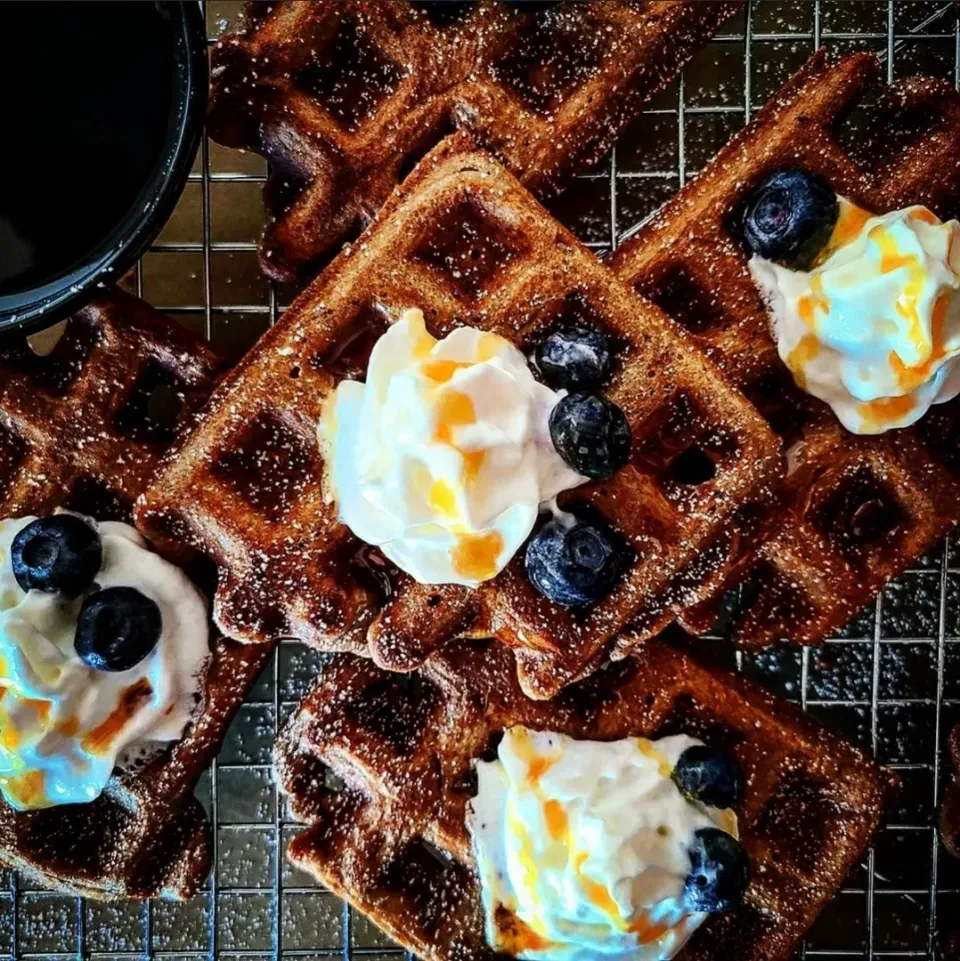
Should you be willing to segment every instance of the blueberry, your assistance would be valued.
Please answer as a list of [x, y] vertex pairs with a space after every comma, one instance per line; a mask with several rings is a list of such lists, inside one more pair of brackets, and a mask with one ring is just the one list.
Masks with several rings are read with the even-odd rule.
[[12, 565], [15, 578], [24, 591], [37, 590], [49, 593], [58, 593], [67, 598], [75, 598], [91, 585], [102, 564], [102, 545], [97, 531], [82, 518], [69, 514], [59, 514], [35, 520], [18, 532], [12, 543]]
[[91, 668], [105, 672], [121, 672], [133, 668], [151, 653], [159, 641], [162, 630], [162, 617], [158, 605], [135, 588], [120, 586], [96, 591], [85, 599], [79, 615], [75, 638], [75, 649], [82, 660]]
[[579, 326], [559, 328], [550, 334], [538, 345], [536, 353], [537, 364], [547, 384], [557, 389], [576, 390], [585, 390], [599, 387], [610, 374], [612, 355], [610, 343], [606, 335], [596, 329]]
[[799, 270], [808, 269], [829, 239], [839, 216], [839, 203], [836, 194], [825, 180], [818, 175], [801, 169], [792, 169], [776, 172], [753, 191], [744, 218], [745, 239], [754, 253], [787, 267]]
[[743, 796], [745, 788], [745, 777], [740, 767], [729, 755], [704, 745], [695, 745], [686, 749], [679, 758], [672, 774], [672, 778], [683, 795], [689, 798], [717, 808], [729, 808], [735, 806]]
[[569, 517], [549, 521], [528, 544], [525, 557], [527, 574], [534, 587], [551, 601], [564, 607], [581, 607], [597, 602], [608, 594], [625, 567], [627, 549], [609, 529], [597, 522], [591, 522]]
[[605, 480], [612, 476], [629, 458], [631, 443], [631, 432], [623, 412], [616, 404], [601, 396], [576, 392], [563, 397], [556, 405], [551, 413], [549, 424], [552, 440], [558, 452], [567, 464], [580, 473], [594, 480]]
[[704, 828], [696, 831], [689, 853], [691, 870], [685, 881], [684, 890], [684, 902], [691, 911], [712, 913], [728, 911], [740, 902], [749, 883], [751, 874], [749, 858], [740, 842], [731, 835], [716, 828]]

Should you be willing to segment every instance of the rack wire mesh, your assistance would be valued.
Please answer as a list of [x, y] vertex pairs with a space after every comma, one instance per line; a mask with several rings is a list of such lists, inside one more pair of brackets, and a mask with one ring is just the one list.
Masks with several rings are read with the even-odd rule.
[[[960, 716], [960, 540], [943, 545], [893, 584], [840, 635], [811, 650], [785, 644], [747, 657], [716, 644], [720, 656], [860, 744], [898, 772], [904, 788], [875, 845], [809, 934], [798, 958], [948, 958], [944, 946], [955, 929], [960, 943], [960, 866], [939, 843], [935, 820], [943, 787], [952, 773], [944, 752], [946, 735]], [[204, 891], [189, 903], [103, 905], [44, 892], [8, 873], [0, 882], [0, 954], [18, 958], [81, 959], [330, 959], [381, 961], [405, 957], [377, 928], [284, 862], [283, 851], [296, 829], [278, 796], [269, 765], [275, 732], [322, 665], [320, 655], [285, 642], [242, 709], [216, 762], [197, 790], [215, 823], [215, 869]], [[614, 248], [694, 174], [820, 44], [838, 52], [871, 48], [884, 58], [889, 78], [920, 72], [946, 77], [960, 87], [960, 11], [945, 0], [752, 0], [744, 14], [727, 26], [625, 135], [606, 162], [580, 180], [553, 208], [599, 254]], [[205, 141], [179, 207], [159, 239], [124, 284], [237, 358], [280, 313], [296, 291], [264, 280], [256, 265], [256, 241], [262, 226], [260, 188], [266, 171], [261, 159]], [[208, 32], [213, 43], [238, 13], [238, 0], [206, 0]]]

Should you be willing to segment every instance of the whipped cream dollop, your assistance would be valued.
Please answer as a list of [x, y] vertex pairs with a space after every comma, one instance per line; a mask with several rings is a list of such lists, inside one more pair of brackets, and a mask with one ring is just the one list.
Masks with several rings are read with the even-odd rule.
[[374, 345], [365, 382], [343, 381], [326, 405], [318, 431], [328, 466], [328, 484], [337, 500], [340, 518], [360, 539], [378, 547], [396, 565], [423, 584], [453, 583], [474, 587], [498, 574], [530, 535], [542, 505], [586, 479], [567, 466], [553, 447], [548, 428], [549, 414], [562, 396], [536, 381], [523, 354], [507, 340], [495, 334], [463, 326], [439, 341], [426, 332], [422, 311], [410, 308]]
[[829, 242], [810, 271], [795, 271], [754, 255], [749, 266], [770, 307], [779, 353], [801, 388], [829, 404], [847, 430], [860, 434], [873, 434], [910, 425], [924, 415], [932, 404], [945, 402], [960, 392], [960, 222], [943, 223], [925, 207], [913, 206], [876, 217], [840, 197], [840, 216]]
[[635, 737], [606, 743], [575, 740], [564, 735], [516, 727], [506, 730], [495, 761], [477, 763], [478, 793], [468, 806], [467, 823], [481, 881], [488, 943], [495, 949], [519, 958], [584, 961], [603, 957], [653, 961], [672, 958], [707, 916], [684, 909], [683, 886], [691, 868], [689, 850], [695, 831], [714, 826], [737, 837], [737, 816], [687, 800], [670, 777], [682, 752], [701, 742], [683, 735], [651, 741]]
[[94, 583], [101, 588], [126, 586], [136, 588], [161, 608], [163, 630], [155, 649], [131, 670], [110, 673], [94, 670], [80, 659], [73, 644], [83, 596], [72, 600], [37, 590], [23, 591], [15, 577], [11, 560], [12, 544], [18, 532], [37, 518], [0, 519], [0, 791], [7, 802], [19, 810], [91, 801], [101, 793], [115, 768], [134, 762], [163, 742], [180, 739], [197, 706], [202, 674], [209, 651], [207, 602], [182, 571], [153, 553], [132, 526], [109, 521], [96, 525], [102, 541], [103, 563]]

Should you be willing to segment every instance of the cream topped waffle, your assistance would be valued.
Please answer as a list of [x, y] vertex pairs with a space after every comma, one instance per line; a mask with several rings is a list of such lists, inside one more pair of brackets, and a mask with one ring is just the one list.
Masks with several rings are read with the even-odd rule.
[[[861, 856], [876, 826], [893, 777], [802, 713], [738, 677], [701, 663], [670, 640], [636, 641], [631, 656], [570, 687], [551, 702], [529, 700], [519, 687], [512, 652], [488, 641], [449, 646], [412, 677], [381, 671], [368, 661], [346, 655], [333, 659], [293, 716], [276, 746], [280, 781], [295, 817], [308, 825], [288, 848], [291, 860], [362, 911], [400, 943], [428, 961], [504, 957], [490, 946], [479, 865], [469, 827], [487, 807], [476, 801], [490, 764], [503, 755], [503, 733], [521, 728], [575, 739], [608, 742], [611, 750], [630, 751], [628, 739], [659, 739], [660, 753], [686, 750], [692, 737], [733, 758], [745, 778], [733, 809], [753, 877], [740, 902], [706, 918], [677, 957], [689, 961], [738, 958], [784, 961]], [[556, 798], [560, 781], [547, 782], [547, 772], [559, 761], [558, 746], [544, 734], [509, 761], [525, 767], [529, 785], [541, 785], [546, 803]], [[504, 909], [496, 935], [501, 951], [525, 957], [543, 956], [542, 935]], [[665, 927], [636, 912], [630, 919], [640, 943], [670, 937]], [[589, 766], [581, 770], [575, 797], [582, 799], [590, 792]], [[589, 878], [608, 880], [592, 863]], [[562, 916], [565, 904], [542, 905]], [[501, 891], [505, 908], [518, 903]], [[596, 835], [591, 849], [602, 855]]]
[[[837, 194], [876, 218], [921, 205], [943, 222], [960, 212], [960, 95], [948, 84], [928, 78], [912, 78], [882, 86], [878, 58], [861, 52], [831, 63], [821, 50], [706, 168], [613, 256], [610, 265], [621, 279], [675, 314], [695, 340], [742, 390], [784, 442], [789, 469], [779, 494], [758, 505], [750, 536], [732, 550], [720, 586], [744, 586], [740, 615], [733, 628], [735, 641], [744, 646], [763, 646], [780, 637], [815, 644], [843, 626], [889, 580], [932, 549], [958, 520], [960, 411], [957, 400], [932, 406], [912, 429], [894, 429], [874, 437], [851, 434], [828, 406], [795, 386], [793, 375], [778, 353], [763, 289], [750, 274], [751, 251], [743, 234], [743, 214], [755, 191], [779, 171], [802, 171], [819, 177]], [[897, 400], [875, 409], [887, 427], [897, 423], [910, 401]], [[710, 604], [699, 616], [683, 615], [691, 629], [708, 629], [716, 613]], [[866, 116], [857, 128], [847, 126], [847, 118], [858, 109]], [[862, 215], [848, 221], [854, 234], [866, 224]]]
[[[694, 599], [709, 586], [714, 562], [741, 533], [741, 509], [763, 495], [780, 473], [779, 445], [759, 417], [664, 314], [630, 293], [498, 163], [459, 135], [428, 155], [356, 247], [349, 247], [305, 292], [220, 389], [196, 430], [137, 507], [140, 527], [166, 548], [185, 543], [211, 557], [221, 571], [214, 616], [228, 635], [257, 643], [288, 634], [323, 648], [368, 652], [390, 669], [412, 670], [444, 643], [461, 634], [493, 634], [516, 649], [522, 684], [534, 696], [549, 697], [608, 657], [616, 634], [631, 620], [643, 621], [648, 632], [669, 621], [678, 598]], [[572, 392], [556, 401], [548, 416], [553, 445], [578, 472], [596, 478], [559, 496], [560, 517], [543, 524], [526, 549], [476, 587], [421, 583], [390, 565], [341, 521], [341, 508], [323, 480], [327, 468], [317, 436], [331, 395], [363, 375], [387, 328], [413, 306], [426, 316], [428, 348], [468, 326], [527, 356], [569, 326], [601, 332], [616, 350], [595, 393]], [[387, 351], [384, 363], [401, 368], [428, 392], [465, 383], [470, 370], [427, 385], [404, 351]], [[598, 574], [604, 590], [599, 596], [555, 572], [565, 564]], [[467, 432], [450, 437], [462, 449], [442, 451], [459, 465], [479, 441]], [[409, 485], [426, 512], [433, 481], [413, 471]], [[708, 477], [688, 475], [686, 451], [710, 465]], [[370, 448], [378, 459], [400, 434]], [[467, 531], [467, 552], [473, 547], [485, 532]], [[365, 478], [382, 469], [375, 460]]]
[[[139, 538], [127, 525], [134, 500], [153, 477], [175, 438], [190, 425], [223, 370], [222, 362], [192, 335], [136, 298], [114, 290], [69, 319], [59, 340], [46, 354], [37, 354], [25, 339], [6, 341], [0, 351], [0, 518], [55, 517], [60, 508], [98, 519], [109, 530], [123, 530], [127, 540]], [[231, 719], [266, 660], [270, 648], [244, 648], [210, 631], [210, 655], [198, 690], [186, 693], [192, 705], [180, 704], [176, 731], [150, 725], [151, 732], [169, 735], [157, 752], [135, 758], [106, 782], [88, 783], [88, 803], [54, 804], [52, 772], [11, 785], [24, 811], [0, 803], [0, 861], [44, 886], [100, 899], [169, 897], [190, 898], [206, 879], [211, 855], [209, 824], [192, 789], [217, 750]], [[148, 696], [143, 685], [113, 704], [92, 699], [90, 716], [64, 715], [65, 729], [52, 738], [79, 736], [81, 722], [97, 720], [83, 736], [91, 753], [113, 748], [116, 735], [136, 724]], [[28, 647], [3, 652], [30, 657], [6, 665], [12, 673], [30, 668], [28, 661], [60, 670], [67, 662], [31, 630]], [[32, 721], [22, 727], [0, 722], [0, 741], [8, 758], [17, 756], [20, 738], [37, 734]], [[9, 599], [26, 600], [19, 585], [4, 591], [2, 629], [10, 627]], [[162, 385], [170, 401], [164, 412], [151, 405], [150, 396]], [[127, 564], [110, 575], [127, 585], [132, 572]], [[13, 694], [0, 699], [1, 710], [11, 711]], [[34, 620], [16, 615], [21, 627]], [[152, 674], [159, 692], [162, 674]], [[27, 604], [36, 610], [41, 594]], [[209, 625], [204, 616], [204, 646]]]

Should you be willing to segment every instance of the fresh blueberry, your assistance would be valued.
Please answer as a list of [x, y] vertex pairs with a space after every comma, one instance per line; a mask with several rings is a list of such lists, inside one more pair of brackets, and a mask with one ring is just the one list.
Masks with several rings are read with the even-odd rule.
[[567, 464], [581, 474], [595, 480], [605, 480], [612, 476], [629, 458], [631, 443], [630, 427], [621, 409], [605, 397], [584, 393], [575, 393], [563, 397], [552, 410], [549, 422], [551, 437], [558, 452]]
[[587, 606], [598, 601], [608, 594], [625, 567], [627, 549], [609, 529], [597, 522], [589, 522], [570, 517], [563, 517], [549, 521], [528, 544], [525, 557], [526, 568], [529, 579], [537, 590], [554, 603], [571, 608]]
[[691, 799], [716, 808], [729, 808], [735, 806], [743, 796], [745, 788], [745, 777], [739, 765], [729, 755], [704, 745], [695, 745], [686, 749], [679, 758], [672, 774], [672, 778], [683, 795]]
[[836, 194], [826, 181], [818, 175], [802, 169], [790, 169], [774, 173], [752, 193], [744, 218], [744, 230], [747, 243], [756, 255], [796, 270], [808, 269], [829, 239], [839, 216], [839, 203]]
[[684, 901], [689, 909], [696, 912], [718, 913], [730, 910], [740, 902], [749, 883], [751, 874], [749, 858], [740, 842], [731, 835], [716, 828], [704, 828], [696, 831], [689, 853], [691, 868], [684, 885]]
[[59, 514], [35, 520], [18, 532], [12, 543], [12, 565], [15, 578], [24, 591], [37, 590], [49, 593], [58, 593], [67, 598], [75, 598], [91, 585], [102, 564], [102, 545], [97, 531], [88, 523], [79, 517], [69, 514]]
[[162, 617], [158, 605], [135, 588], [120, 586], [99, 590], [86, 597], [79, 615], [75, 638], [75, 648], [81, 659], [91, 668], [105, 672], [121, 672], [131, 669], [147, 657], [157, 645], [162, 631]]
[[536, 355], [537, 364], [546, 382], [557, 389], [580, 391], [599, 387], [610, 374], [612, 354], [609, 340], [600, 330], [579, 326], [569, 326], [554, 331], [541, 341], [537, 348]]

